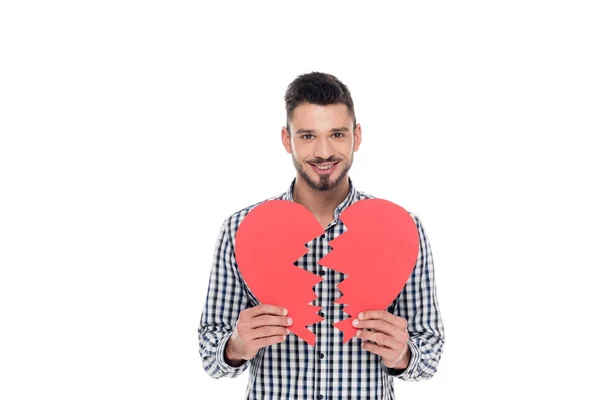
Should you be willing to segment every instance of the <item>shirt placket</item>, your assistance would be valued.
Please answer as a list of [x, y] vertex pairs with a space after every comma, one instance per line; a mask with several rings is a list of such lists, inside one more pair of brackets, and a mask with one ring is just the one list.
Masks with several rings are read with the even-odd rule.
[[[327, 358], [328, 350], [328, 337], [329, 333], [328, 324], [328, 304], [329, 282], [327, 274], [327, 269], [317, 263], [315, 272], [324, 279], [317, 286], [317, 296], [316, 305], [321, 307], [319, 314], [324, 320], [315, 325], [317, 340], [315, 345], [314, 354], [315, 360], [317, 364], [315, 370], [315, 386], [314, 399], [319, 400], [325, 400], [328, 387], [328, 362]], [[328, 233], [327, 231], [317, 239], [317, 245], [318, 259], [322, 258], [327, 251]]]

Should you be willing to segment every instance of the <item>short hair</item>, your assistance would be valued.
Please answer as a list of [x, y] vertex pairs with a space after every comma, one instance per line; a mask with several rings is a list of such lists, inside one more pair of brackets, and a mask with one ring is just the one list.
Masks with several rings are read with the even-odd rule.
[[338, 79], [334, 76], [330, 74], [319, 72], [313, 72], [297, 76], [288, 86], [284, 97], [286, 109], [286, 127], [289, 133], [289, 123], [296, 107], [304, 103], [308, 103], [320, 105], [345, 104], [353, 121], [353, 130], [356, 126], [356, 120], [353, 101], [349, 89]]

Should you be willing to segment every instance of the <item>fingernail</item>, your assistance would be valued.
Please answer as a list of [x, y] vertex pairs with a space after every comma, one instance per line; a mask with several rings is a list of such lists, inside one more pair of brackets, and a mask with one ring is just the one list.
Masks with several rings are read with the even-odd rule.
[[286, 316], [287, 316], [288, 312], [288, 310], [284, 308], [283, 311], [283, 315]]
[[364, 315], [364, 313], [362, 312], [360, 313], [359, 313], [358, 317], [359, 319], [363, 319]]
[[290, 334], [290, 330], [288, 329], [286, 329], [286, 333], [289, 335]]
[[291, 318], [289, 318], [287, 319], [288, 325], [292, 325], [293, 322]]
[[357, 319], [355, 319], [352, 321], [352, 325], [354, 326], [357, 326], [359, 322]]
[[357, 330], [356, 336], [359, 337], [361, 333], [361, 330]]

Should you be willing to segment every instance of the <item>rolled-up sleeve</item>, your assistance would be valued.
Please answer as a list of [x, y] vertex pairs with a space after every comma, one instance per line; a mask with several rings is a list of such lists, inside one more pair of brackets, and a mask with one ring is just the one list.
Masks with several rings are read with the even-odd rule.
[[216, 244], [208, 289], [205, 304], [198, 329], [199, 349], [203, 367], [210, 376], [216, 379], [224, 377], [236, 377], [240, 375], [248, 368], [249, 361], [238, 367], [233, 367], [227, 364], [224, 359], [224, 352], [226, 344], [233, 332], [240, 313], [247, 305], [248, 299], [235, 259], [233, 245], [230, 233], [231, 218], [227, 218], [221, 227]]
[[408, 367], [403, 370], [393, 370], [385, 368], [387, 373], [405, 381], [417, 381], [431, 378], [437, 371], [438, 364], [443, 352], [445, 337], [444, 329], [437, 297], [433, 258], [430, 244], [420, 219], [413, 215], [419, 234], [420, 247], [414, 270], [397, 300], [393, 309], [394, 313], [406, 319], [408, 323], [409, 343], [411, 357]]

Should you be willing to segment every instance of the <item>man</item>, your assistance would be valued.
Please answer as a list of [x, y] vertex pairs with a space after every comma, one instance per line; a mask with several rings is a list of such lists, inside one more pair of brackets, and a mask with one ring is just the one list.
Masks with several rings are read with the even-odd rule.
[[286, 193], [270, 198], [297, 202], [308, 209], [325, 230], [325, 234], [307, 244], [310, 251], [297, 262], [298, 266], [323, 277], [323, 281], [315, 286], [317, 297], [313, 304], [323, 307], [320, 314], [326, 320], [308, 327], [317, 335], [315, 348], [286, 330], [294, 317], [281, 307], [259, 303], [246, 285], [237, 267], [234, 251], [236, 232], [242, 220], [257, 204], [236, 212], [224, 221], [217, 240], [207, 296], [198, 331], [203, 368], [214, 378], [235, 377], [250, 368], [250, 377], [246, 393], [247, 399], [394, 399], [393, 376], [409, 382], [427, 379], [434, 375], [443, 350], [444, 331], [437, 299], [431, 249], [420, 219], [411, 213], [418, 229], [420, 246], [416, 265], [403, 290], [387, 309], [366, 311], [356, 320], [357, 336], [343, 345], [343, 334], [331, 325], [346, 318], [342, 305], [333, 302], [341, 295], [336, 286], [345, 278], [343, 274], [316, 264], [330, 250], [328, 243], [346, 230], [339, 216], [341, 212], [355, 202], [374, 197], [357, 190], [348, 175], [353, 161], [353, 153], [359, 149], [362, 135], [361, 126], [356, 123], [353, 102], [348, 88], [332, 75], [314, 72], [299, 76], [288, 86], [285, 96], [287, 122], [281, 133], [282, 144], [292, 158], [297, 174]]

